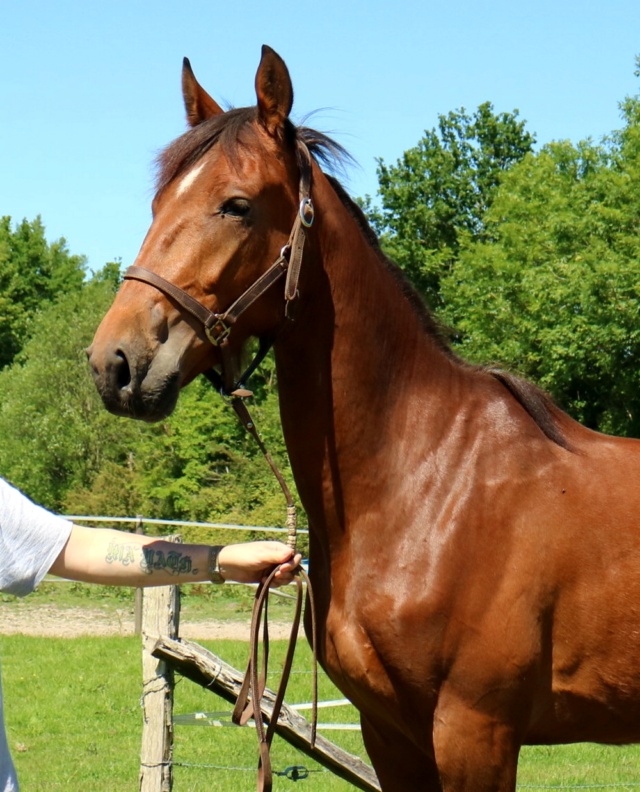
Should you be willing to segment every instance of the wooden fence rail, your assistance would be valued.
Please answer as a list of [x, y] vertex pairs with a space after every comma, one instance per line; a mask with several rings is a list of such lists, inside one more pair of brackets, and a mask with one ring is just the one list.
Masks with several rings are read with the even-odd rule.
[[[219, 695], [230, 703], [235, 704], [243, 679], [242, 673], [205, 648], [191, 641], [160, 636], [152, 652], [155, 657], [164, 661], [183, 675], [205, 688]], [[275, 732], [295, 747], [359, 789], [369, 792], [379, 792], [380, 788], [374, 772], [365, 762], [335, 745], [321, 735], [316, 736], [315, 746], [311, 746], [311, 724], [291, 707], [283, 704]], [[266, 687], [261, 709], [267, 720], [272, 716], [275, 693]]]
[[[234, 705], [243, 682], [243, 673], [228, 664], [212, 652], [195, 643], [178, 638], [179, 614], [179, 590], [174, 586], [145, 589], [143, 600], [142, 632], [143, 636], [143, 691], [142, 700], [144, 717], [139, 792], [171, 792], [173, 781], [173, 702], [174, 670]], [[321, 735], [316, 736], [315, 746], [311, 746], [311, 724], [295, 710], [284, 703], [276, 727], [276, 732], [295, 747], [359, 789], [369, 792], [379, 792], [380, 788], [374, 772], [365, 762], [335, 745]], [[267, 720], [272, 716], [275, 693], [266, 688], [261, 710]]]

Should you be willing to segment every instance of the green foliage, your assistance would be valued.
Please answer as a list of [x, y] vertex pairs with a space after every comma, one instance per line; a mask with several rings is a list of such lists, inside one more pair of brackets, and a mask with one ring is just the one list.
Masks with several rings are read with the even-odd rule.
[[[154, 425], [113, 417], [105, 410], [89, 374], [84, 350], [90, 343], [96, 327], [112, 301], [119, 278], [118, 266], [111, 264], [82, 286], [41, 310], [33, 320], [31, 337], [13, 365], [0, 372], [0, 474], [45, 506], [66, 513], [123, 516], [141, 515], [166, 519], [281, 525], [285, 516], [285, 502], [273, 475], [251, 438], [244, 432], [233, 411], [204, 380], [193, 382], [182, 394], [173, 417]], [[268, 360], [256, 378], [256, 397], [252, 412], [278, 465], [290, 475], [279, 422], [273, 363]], [[234, 535], [233, 542], [247, 539]]]
[[620, 104], [625, 126], [598, 145], [589, 140], [578, 144], [556, 141], [533, 153], [534, 140], [514, 114], [495, 115], [490, 104], [482, 105], [472, 117], [460, 110], [441, 117], [438, 125], [392, 167], [379, 163], [381, 209], [373, 208], [369, 199], [363, 203], [391, 258], [398, 263], [447, 325], [454, 328], [454, 344], [462, 356], [476, 362], [503, 364], [542, 384], [576, 419], [603, 431], [640, 437], [640, 221], [640, 97], [628, 97]]
[[[273, 477], [251, 439], [240, 425], [234, 412], [204, 380], [197, 380], [182, 393], [175, 411], [171, 418], [153, 426], [145, 427], [131, 451], [123, 474], [136, 493], [136, 511], [143, 514], [161, 516], [166, 519], [205, 520], [273, 525], [281, 523], [285, 513], [284, 500]], [[281, 436], [274, 430], [269, 444], [282, 466], [287, 465]], [[265, 408], [259, 404], [253, 411], [258, 425], [262, 427]], [[272, 389], [262, 400], [275, 402], [278, 396]], [[119, 477], [115, 474], [113, 483], [117, 489]], [[97, 481], [101, 489], [106, 490], [103, 482]]]
[[547, 388], [573, 416], [592, 427], [619, 434], [640, 435], [640, 242], [638, 219], [640, 215], [640, 114], [637, 100], [628, 100], [625, 107], [626, 128], [599, 146], [587, 141], [575, 146], [568, 142], [554, 143], [527, 157], [506, 174], [485, 217], [485, 239], [468, 242], [442, 283], [446, 319], [460, 331], [459, 348], [463, 355], [477, 361], [497, 360], [523, 373]]
[[97, 312], [105, 309], [113, 297], [113, 286], [108, 278], [97, 277], [82, 288], [63, 295], [58, 301], [41, 310], [33, 321], [31, 337], [13, 365], [0, 372], [0, 435], [4, 438], [0, 448], [0, 473], [41, 503], [51, 508], [59, 508], [69, 488], [86, 486], [109, 459], [120, 454], [127, 441], [128, 426], [122, 427], [102, 408], [88, 373], [84, 349], [91, 340]]
[[10, 363], [22, 347], [29, 333], [32, 319], [39, 310], [62, 294], [79, 289], [84, 281], [85, 257], [69, 254], [64, 238], [50, 244], [45, 240], [45, 229], [39, 217], [32, 222], [24, 220], [12, 230], [10, 216], [0, 218], [0, 369]]
[[484, 215], [506, 170], [532, 149], [534, 138], [517, 118], [517, 112], [495, 114], [491, 103], [485, 103], [471, 116], [461, 109], [439, 117], [438, 129], [428, 131], [415, 147], [407, 150], [395, 166], [388, 166], [380, 159], [378, 163], [379, 192], [382, 209], [372, 209], [370, 201], [364, 205], [374, 226], [381, 235], [385, 250], [427, 298], [433, 308], [438, 308], [441, 302], [440, 279], [457, 258], [463, 234], [480, 239], [484, 231]]

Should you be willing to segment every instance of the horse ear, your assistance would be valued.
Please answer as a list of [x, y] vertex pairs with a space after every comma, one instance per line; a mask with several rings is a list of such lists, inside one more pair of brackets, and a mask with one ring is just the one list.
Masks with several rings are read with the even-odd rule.
[[256, 76], [255, 83], [259, 115], [261, 122], [273, 137], [281, 129], [291, 110], [293, 103], [293, 89], [289, 73], [285, 63], [279, 55], [267, 45], [263, 45], [261, 59]]
[[189, 60], [186, 56], [183, 61], [182, 78], [182, 89], [188, 124], [192, 127], [196, 126], [207, 119], [223, 113], [223, 110], [215, 101], [200, 85], [196, 79], [191, 67]]

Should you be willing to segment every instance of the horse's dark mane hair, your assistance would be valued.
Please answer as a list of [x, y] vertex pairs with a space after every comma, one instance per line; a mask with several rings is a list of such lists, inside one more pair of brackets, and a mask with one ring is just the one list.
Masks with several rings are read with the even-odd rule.
[[550, 397], [533, 383], [504, 370], [489, 366], [474, 366], [460, 359], [452, 350], [443, 327], [432, 314], [421, 297], [399, 267], [384, 254], [377, 236], [371, 227], [362, 209], [348, 194], [340, 182], [332, 176], [325, 174], [339, 198], [357, 222], [362, 232], [383, 263], [393, 275], [403, 294], [419, 318], [425, 331], [432, 336], [442, 351], [449, 357], [465, 368], [490, 375], [503, 385], [521, 405], [547, 437], [560, 446], [569, 450], [570, 447], [554, 416], [555, 405]]
[[[399, 267], [384, 254], [377, 236], [371, 227], [363, 211], [350, 196], [336, 177], [325, 173], [335, 193], [357, 223], [361, 231], [381, 262], [392, 274], [402, 294], [418, 318], [425, 332], [433, 338], [442, 352], [465, 368], [493, 377], [504, 386], [525, 410], [548, 438], [563, 448], [571, 448], [555, 417], [556, 408], [549, 396], [533, 384], [513, 374], [494, 367], [473, 366], [458, 358], [452, 350], [444, 331]], [[158, 158], [156, 189], [159, 194], [171, 182], [200, 160], [214, 145], [220, 144], [232, 162], [237, 159], [242, 149], [249, 145], [255, 133], [256, 108], [239, 108], [213, 117], [192, 128], [167, 147]], [[294, 147], [297, 139], [304, 142], [316, 161], [333, 171], [352, 159], [342, 146], [325, 134], [304, 126], [297, 127], [287, 120], [283, 132], [285, 141]]]
[[[422, 298], [399, 267], [384, 254], [378, 237], [372, 228], [360, 206], [352, 199], [339, 181], [333, 175], [325, 174], [340, 200], [356, 221], [361, 231], [384, 265], [392, 274], [405, 298], [418, 317], [425, 331], [434, 339], [441, 350], [449, 357], [465, 368], [490, 375], [503, 385], [521, 405], [547, 437], [560, 446], [568, 449], [569, 445], [554, 416], [555, 405], [547, 394], [532, 383], [511, 373], [495, 367], [474, 366], [462, 360], [453, 352], [447, 338], [447, 333], [428, 308]], [[336, 154], [341, 160], [344, 156], [344, 150], [330, 138], [313, 130], [303, 128], [298, 130], [298, 135], [306, 144], [314, 156], [331, 165], [335, 160]]]
[[384, 266], [393, 276], [402, 294], [417, 316], [425, 332], [432, 336], [442, 351], [449, 357], [455, 357], [448, 342], [446, 331], [427, 307], [423, 299], [399, 267], [385, 255], [380, 245], [379, 239], [369, 223], [361, 207], [352, 199], [339, 181], [333, 176], [325, 174], [339, 198], [356, 221], [362, 232]]

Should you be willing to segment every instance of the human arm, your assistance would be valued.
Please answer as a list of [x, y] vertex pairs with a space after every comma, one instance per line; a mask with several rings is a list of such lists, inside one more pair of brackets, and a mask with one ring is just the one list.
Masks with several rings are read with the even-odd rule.
[[[209, 580], [210, 545], [173, 543], [166, 540], [110, 529], [98, 529], [74, 524], [67, 542], [50, 569], [51, 574], [84, 582], [137, 587], [201, 582]], [[275, 586], [290, 582], [301, 558], [280, 542], [264, 541], [228, 545], [221, 548], [218, 558], [221, 573], [225, 579], [246, 583], [256, 583], [264, 579], [276, 565], [281, 565], [274, 579]]]

